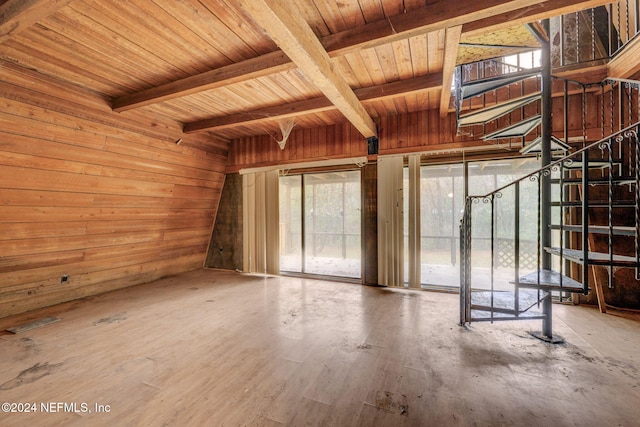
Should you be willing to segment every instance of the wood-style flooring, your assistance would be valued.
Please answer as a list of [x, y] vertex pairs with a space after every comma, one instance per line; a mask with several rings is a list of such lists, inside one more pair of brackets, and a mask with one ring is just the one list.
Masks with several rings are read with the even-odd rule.
[[458, 295], [367, 287], [359, 285], [288, 277], [264, 277], [217, 270], [200, 270], [143, 285], [0, 320], [1, 329], [49, 316], [60, 317], [60, 321], [19, 334], [0, 333], [0, 403], [35, 404], [36, 413], [0, 413], [0, 426], [76, 425], [81, 426], [466, 426], [633, 426], [640, 420], [640, 322], [638, 317], [599, 313], [591, 307], [555, 305], [554, 331], [566, 339], [566, 344], [550, 345], [529, 336], [528, 331], [540, 328], [540, 322], [479, 323], [467, 328], [458, 326]]

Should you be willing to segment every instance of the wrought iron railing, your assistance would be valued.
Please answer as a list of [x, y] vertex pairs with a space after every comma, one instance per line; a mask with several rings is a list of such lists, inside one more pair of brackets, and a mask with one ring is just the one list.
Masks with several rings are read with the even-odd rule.
[[[510, 215], [513, 219], [511, 229], [513, 244], [513, 268], [510, 274], [514, 288], [514, 301], [513, 316], [518, 317], [520, 312], [519, 292], [523, 274], [520, 263], [520, 247], [523, 224], [534, 227], [537, 240], [536, 271], [528, 273], [534, 280], [539, 296], [542, 291], [541, 272], [553, 270], [557, 272], [559, 297], [570, 288], [566, 283], [570, 279], [582, 283], [581, 292], [588, 293], [590, 264], [609, 267], [611, 287], [614, 267], [640, 267], [640, 252], [638, 245], [640, 238], [640, 151], [639, 147], [640, 121], [555, 161], [509, 184], [484, 195], [467, 197], [460, 229], [461, 273], [461, 324], [472, 321], [473, 259], [473, 228], [477, 226], [490, 229], [492, 255], [490, 269], [491, 312], [493, 317], [493, 296], [496, 285], [494, 251], [500, 233], [500, 226], [497, 213], [501, 213], [502, 221]], [[619, 235], [634, 239], [634, 254], [626, 253], [618, 249]], [[545, 206], [542, 194], [556, 186], [551, 206]], [[543, 209], [556, 210], [550, 217], [553, 224], [542, 224]], [[534, 190], [536, 202], [523, 204], [523, 196]], [[594, 208], [605, 212], [589, 217]], [[604, 239], [593, 241], [594, 233]], [[476, 215], [479, 211], [488, 218]], [[575, 285], [570, 291], [576, 292]], [[600, 249], [603, 244], [607, 250]], [[553, 228], [557, 232], [552, 236]]]
[[553, 68], [608, 59], [614, 56], [640, 32], [640, 0], [623, 0], [606, 5], [580, 11], [551, 19], [551, 55]]

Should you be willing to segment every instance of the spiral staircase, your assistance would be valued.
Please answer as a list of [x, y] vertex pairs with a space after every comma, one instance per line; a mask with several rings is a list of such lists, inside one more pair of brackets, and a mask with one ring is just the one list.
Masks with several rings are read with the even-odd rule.
[[[482, 78], [464, 79], [462, 66], [457, 72], [455, 98], [459, 131], [493, 143], [519, 144], [522, 156], [540, 156], [543, 165], [540, 169], [488, 194], [467, 196], [460, 230], [461, 278], [460, 301], [460, 321], [462, 325], [477, 321], [542, 320], [542, 330], [534, 335], [546, 341], [559, 342], [552, 329], [552, 302], [570, 300], [573, 295], [595, 292], [604, 312], [603, 286], [616, 287], [616, 272], [622, 269], [633, 270], [635, 279], [640, 279], [640, 216], [640, 82], [612, 78], [590, 85], [552, 77], [549, 56], [549, 38], [538, 34], [543, 46], [542, 67], [528, 69], [499, 65], [497, 73]], [[562, 136], [552, 134], [551, 96], [564, 100], [565, 129]], [[513, 250], [510, 270], [497, 266], [497, 240], [511, 239]], [[588, 113], [596, 108], [587, 104], [587, 99], [599, 99], [600, 136], [587, 129]], [[534, 266], [521, 264], [524, 242], [526, 238], [535, 240]], [[582, 132], [571, 134], [568, 129], [568, 116], [582, 116]], [[474, 238], [480, 229], [484, 233], [490, 227], [490, 248], [481, 248]], [[476, 286], [478, 275], [487, 275], [486, 262], [490, 263], [488, 286]], [[572, 114], [576, 97], [582, 99], [580, 115]]]

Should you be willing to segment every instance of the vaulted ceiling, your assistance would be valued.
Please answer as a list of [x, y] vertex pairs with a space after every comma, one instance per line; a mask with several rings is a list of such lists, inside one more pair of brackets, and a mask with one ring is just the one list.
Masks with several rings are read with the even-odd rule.
[[116, 113], [123, 115], [141, 113], [168, 118], [181, 124], [185, 132], [209, 132], [213, 137], [225, 139], [275, 132], [281, 119], [293, 117], [298, 127], [313, 127], [348, 121], [365, 137], [376, 136], [375, 117], [435, 108], [446, 114], [449, 107], [449, 83], [459, 55], [459, 42], [548, 17], [607, 3], [603, 1], [555, 0], [482, 0], [453, 2], [449, 0], [179, 0], [0, 0], [0, 64], [10, 62], [99, 93]]

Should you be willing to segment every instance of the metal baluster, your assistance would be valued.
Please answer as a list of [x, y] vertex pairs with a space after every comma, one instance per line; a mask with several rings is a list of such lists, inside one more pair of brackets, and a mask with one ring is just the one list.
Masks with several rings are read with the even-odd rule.
[[588, 150], [584, 150], [582, 153], [582, 201], [581, 205], [582, 213], [581, 211], [582, 223], [582, 241], [583, 263], [582, 267], [583, 291], [586, 296], [588, 293], [588, 284], [589, 280], [588, 273], [589, 269], [588, 252], [588, 220], [589, 176], [589, 167], [588, 165], [589, 161]]
[[[609, 166], [608, 183], [608, 238], [609, 266], [608, 270], [609, 280], [609, 288], [613, 288], [613, 166], [614, 168], [613, 159], [613, 148], [611, 145], [616, 140], [610, 138], [607, 145]], [[622, 142], [618, 144], [622, 147]]]
[[637, 34], [639, 30], [640, 10], [640, 1], [636, 0], [635, 3], [635, 23], [634, 27], [635, 31], [634, 34]]
[[495, 194], [492, 194], [490, 199], [491, 207], [491, 233], [490, 246], [491, 259], [490, 264], [491, 268], [490, 275], [491, 301], [491, 323], [493, 323], [494, 315], [494, 283], [495, 253]]
[[560, 228], [559, 226], [560, 240], [559, 244], [560, 256], [559, 278], [560, 296], [560, 302], [564, 301], [563, 300], [563, 277], [564, 255], [564, 188], [564, 161], [560, 163], [560, 174], [559, 181], [560, 185], [559, 190], [559, 207], [559, 220]]
[[614, 95], [614, 84], [612, 84], [609, 98], [610, 110], [610, 126], [611, 130], [610, 133], [613, 134], [614, 132], [614, 103], [613, 99]]
[[613, 46], [613, 27], [612, 8], [612, 4], [608, 4], [610, 5], [607, 5], [608, 17], [607, 21], [608, 27], [608, 43], [609, 45], [608, 54], [610, 57], [612, 56], [614, 51]]
[[[623, 97], [624, 99], [623, 87], [624, 87], [622, 83], [618, 83], [618, 94], [619, 116], [619, 130], [624, 129], [624, 106]], [[622, 144], [620, 144], [618, 149], [619, 151], [618, 156], [621, 160], [623, 158], [622, 149]]]
[[520, 227], [520, 181], [516, 181], [515, 185], [514, 216], [514, 258], [515, 276], [514, 281], [515, 285], [514, 294], [514, 309], [516, 317], [519, 317], [519, 295], [520, 265], [519, 261], [520, 257], [520, 239], [519, 235]]
[[601, 116], [602, 114], [601, 121], [601, 138], [602, 140], [605, 136], [605, 88], [603, 83], [601, 86]]
[[617, 15], [618, 25], [617, 30], [618, 28], [617, 35], [618, 42], [617, 46], [616, 51], [620, 48], [622, 44], [621, 31], [621, 10], [620, 3], [618, 3], [617, 6]]
[[576, 57], [576, 62], [574, 63], [580, 63], [580, 35], [579, 31], [580, 27], [579, 20], [579, 12], [575, 12], [575, 29]]
[[[635, 134], [633, 137], [633, 148], [635, 151], [635, 162], [634, 166], [635, 170], [635, 245], [636, 265], [640, 263], [640, 215], [639, 211], [640, 199], [640, 146], [639, 148], [640, 140], [640, 126], [635, 126]], [[640, 269], [636, 266], [636, 279], [640, 281]]]
[[466, 313], [467, 298], [466, 289], [466, 283], [467, 279], [466, 272], [466, 249], [465, 245], [466, 239], [466, 231], [465, 224], [467, 216], [467, 200], [465, 200], [465, 206], [463, 216], [460, 222], [459, 231], [460, 229], [460, 243], [459, 241], [460, 249], [460, 305], [460, 325], [464, 326], [467, 320]]
[[565, 142], [568, 144], [569, 140], [569, 128], [568, 124], [569, 120], [569, 110], [568, 87], [568, 80], [564, 80], [564, 108], [563, 121]]
[[629, 0], [627, 0], [625, 1], [626, 7], [625, 13], [626, 21], [626, 38], [625, 43], [627, 43], [630, 39], [631, 34], [630, 31], [629, 11]]
[[632, 87], [630, 82], [626, 84], [627, 88], [627, 101], [629, 101], [629, 121], [628, 125], [630, 126], [633, 121], [633, 99], [632, 101], [633, 93], [633, 85]]
[[596, 46], [595, 27], [595, 9], [591, 7], [590, 11], [591, 27], [591, 59], [594, 60], [596, 59], [595, 44]]
[[582, 120], [583, 142], [583, 149], [586, 145], [587, 141], [587, 129], [586, 131], [587, 114], [586, 109], [587, 111], [586, 92], [586, 86], [582, 84], [581, 83], [582, 89]]
[[542, 229], [541, 231], [542, 213], [541, 199], [542, 195], [541, 187], [542, 181], [542, 172], [539, 172], [537, 181], [538, 187], [538, 191], [537, 210], [538, 214], [537, 223], [537, 240], [538, 238], [537, 247], [537, 293], [538, 307], [540, 304], [540, 271], [542, 266], [541, 259]]
[[[634, 88], [631, 83], [627, 83], [627, 87], [628, 89], [627, 94], [628, 98], [629, 118], [629, 125], [633, 124], [633, 92]], [[623, 168], [624, 164], [622, 156], [620, 160], [619, 172], [621, 176], [623, 173]], [[630, 148], [632, 144], [628, 144], [629, 148], [628, 155], [628, 164], [630, 165], [632, 160], [631, 158], [632, 154]], [[624, 147], [621, 148], [624, 149]]]
[[564, 66], [565, 64], [565, 57], [564, 40], [565, 34], [564, 27], [565, 16], [561, 14], [560, 19], [560, 24], [559, 28], [560, 38], [560, 66]]

